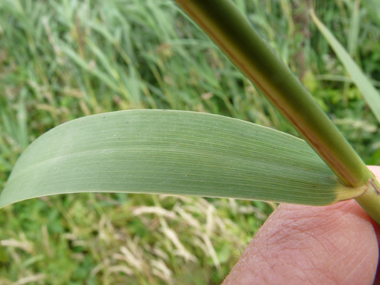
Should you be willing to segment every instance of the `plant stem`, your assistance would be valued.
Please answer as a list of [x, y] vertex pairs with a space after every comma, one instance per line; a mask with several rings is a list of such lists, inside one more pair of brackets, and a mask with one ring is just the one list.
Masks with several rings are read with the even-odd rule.
[[255, 30], [248, 20], [239, 11], [231, 1], [227, 0], [175, 0], [178, 4], [209, 36], [247, 77], [254, 83], [294, 126], [299, 132], [342, 181], [347, 186], [356, 187], [363, 186], [372, 179], [370, 184], [375, 186], [371, 187], [357, 200], [376, 222], [380, 224], [380, 196], [374, 189], [380, 189], [380, 185], [351, 146], [318, 105], [311, 95], [267, 43]]
[[368, 182], [369, 186], [365, 193], [362, 195], [356, 198], [356, 200], [359, 204], [371, 217], [379, 226], [380, 224], [380, 191], [379, 182], [371, 178]]

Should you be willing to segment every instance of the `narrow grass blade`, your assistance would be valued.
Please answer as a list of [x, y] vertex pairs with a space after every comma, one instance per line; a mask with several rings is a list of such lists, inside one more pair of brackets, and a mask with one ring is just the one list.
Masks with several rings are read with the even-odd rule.
[[91, 68], [89, 64], [87, 63], [77, 54], [70, 48], [62, 44], [59, 46], [61, 51], [80, 67], [89, 72], [93, 75], [97, 77], [102, 82], [112, 89], [117, 92], [120, 92], [120, 89], [114, 81], [114, 80], [109, 77], [109, 76], [98, 69], [96, 68]]
[[146, 110], [131, 110], [90, 116], [72, 121], [59, 126], [46, 133], [31, 144], [19, 159], [4, 189], [0, 195], [0, 207], [22, 200], [48, 195], [81, 192], [114, 192], [159, 193], [264, 200], [314, 205], [325, 205], [344, 199], [355, 197], [364, 191], [359, 188], [348, 188], [339, 183], [337, 177], [313, 150], [302, 140], [284, 133], [240, 120], [210, 114], [180, 111]]
[[361, 92], [376, 118], [380, 123], [380, 95], [368, 78], [364, 74], [359, 67], [344, 48], [334, 36], [322, 22], [318, 19], [313, 11], [311, 11], [311, 15], [313, 20], [315, 24], [319, 30], [323, 35], [330, 45], [350, 75], [353, 81], [358, 88]]
[[360, 0], [355, 0], [354, 4], [353, 2], [351, 21], [350, 19], [350, 27], [348, 39], [348, 52], [353, 56], [355, 53], [358, 45], [358, 41], [360, 28]]

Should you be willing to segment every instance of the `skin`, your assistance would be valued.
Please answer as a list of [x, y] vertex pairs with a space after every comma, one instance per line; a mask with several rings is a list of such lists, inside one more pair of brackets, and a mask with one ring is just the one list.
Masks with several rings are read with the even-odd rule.
[[[224, 281], [222, 285], [251, 284], [348, 284], [353, 285], [380, 284], [380, 276], [376, 276], [378, 266], [380, 229], [354, 200], [350, 200], [323, 207], [317, 207], [283, 204], [278, 207], [259, 230], [244, 252], [238, 262]], [[380, 180], [380, 166], [368, 167]]]

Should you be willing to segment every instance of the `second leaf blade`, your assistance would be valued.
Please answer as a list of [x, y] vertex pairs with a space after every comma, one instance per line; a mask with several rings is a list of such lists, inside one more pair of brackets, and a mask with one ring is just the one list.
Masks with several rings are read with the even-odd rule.
[[353, 81], [362, 94], [369, 107], [370, 107], [378, 122], [380, 122], [380, 94], [373, 85], [360, 68], [341, 44], [330, 31], [316, 16], [313, 10], [311, 10], [311, 16], [314, 22], [319, 30], [323, 35], [350, 75]]

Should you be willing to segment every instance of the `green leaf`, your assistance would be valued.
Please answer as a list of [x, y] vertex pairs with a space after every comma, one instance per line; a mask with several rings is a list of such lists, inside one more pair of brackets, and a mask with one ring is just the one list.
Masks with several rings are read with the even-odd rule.
[[341, 185], [333, 172], [303, 140], [284, 133], [240, 120], [210, 114], [180, 111], [150, 110], [130, 110], [90, 116], [68, 122], [51, 130], [32, 143], [20, 157], [4, 189], [0, 195], [0, 207], [22, 200], [48, 195], [82, 192], [114, 192], [157, 193], [264, 200], [314, 205], [324, 205], [362, 194], [362, 190]]
[[313, 11], [311, 11], [311, 15], [313, 20], [315, 24], [319, 30], [323, 35], [342, 63], [345, 67], [347, 71], [350, 75], [354, 83], [358, 88], [363, 95], [365, 99], [379, 123], [380, 121], [380, 95], [368, 78], [366, 76], [344, 48], [329, 30], [322, 22], [318, 19]]

